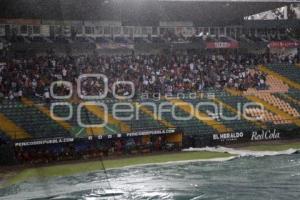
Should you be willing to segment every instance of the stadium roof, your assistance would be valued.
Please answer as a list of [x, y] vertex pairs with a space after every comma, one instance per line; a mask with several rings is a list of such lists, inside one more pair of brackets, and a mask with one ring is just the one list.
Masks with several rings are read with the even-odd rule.
[[290, 3], [281, 1], [271, 2], [261, 0], [251, 1], [232, 1], [192, 0], [187, 1], [181, 0], [12, 0], [0, 0], [0, 18], [34, 18], [52, 20], [118, 20], [128, 25], [157, 25], [159, 21], [192, 21], [198, 25], [206, 26], [211, 25], [228, 25], [239, 24], [243, 19], [243, 17], [283, 6]]

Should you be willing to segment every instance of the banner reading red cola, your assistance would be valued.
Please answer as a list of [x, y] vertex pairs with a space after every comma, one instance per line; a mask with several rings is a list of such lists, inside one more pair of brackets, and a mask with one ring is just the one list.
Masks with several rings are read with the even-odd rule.
[[273, 41], [269, 43], [268, 46], [270, 48], [296, 48], [300, 47], [300, 41]]
[[230, 49], [239, 48], [239, 43], [235, 41], [230, 41], [232, 42], [206, 42], [206, 48], [209, 49], [224, 49], [228, 48]]

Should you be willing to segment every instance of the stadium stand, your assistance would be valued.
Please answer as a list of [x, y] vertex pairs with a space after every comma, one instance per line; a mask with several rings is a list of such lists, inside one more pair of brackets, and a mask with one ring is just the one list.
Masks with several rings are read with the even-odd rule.
[[[286, 8], [279, 12], [272, 12], [277, 8], [289, 5], [289, 2], [221, 2], [190, 1], [180, 2], [158, 1], [124, 1], [94, 0], [75, 2], [71, 0], [51, 2], [36, 0], [28, 1], [6, 1], [6, 6], [0, 8], [0, 144], [23, 141], [40, 141], [44, 139], [74, 139], [74, 146], [65, 145], [61, 154], [65, 159], [69, 159], [71, 151], [85, 159], [89, 156], [99, 157], [123, 150], [127, 155], [132, 144], [138, 144], [141, 152], [151, 148], [161, 150], [161, 141], [179, 144], [187, 137], [196, 138], [191, 146], [196, 147], [210, 145], [214, 142], [248, 141], [252, 142], [252, 134], [262, 132], [261, 138], [266, 137], [267, 131], [284, 133], [298, 134], [300, 125], [300, 83], [299, 24], [296, 13]], [[79, 78], [83, 74], [105, 74], [108, 80], [94, 76]], [[129, 84], [117, 84], [121, 81], [131, 81], [134, 86], [134, 96], [127, 99], [133, 91]], [[21, 151], [20, 159], [26, 162], [31, 153]], [[83, 96], [101, 96], [107, 96], [103, 99], [84, 99]], [[107, 121], [103, 127], [87, 127], [82, 125], [96, 125]], [[160, 134], [168, 130], [174, 131], [172, 136]], [[97, 146], [96, 150], [85, 144], [95, 142]], [[116, 103], [121, 111], [116, 117]], [[105, 104], [107, 108], [102, 107], [96, 104]], [[17, 11], [24, 6], [24, 12]], [[161, 112], [156, 109], [163, 105]], [[60, 149], [59, 144], [52, 149]], [[114, 94], [124, 97], [115, 98]], [[49, 153], [43, 149], [39, 152]], [[257, 14], [269, 10], [270, 12]], [[190, 118], [185, 120], [177, 118]], [[217, 105], [217, 111], [213, 105]]]
[[297, 82], [295, 83], [300, 83], [300, 76], [298, 72], [299, 72], [299, 68], [298, 68], [293, 64], [270, 64], [272, 65], [268, 65], [267, 67], [272, 70], [285, 77], [286, 77], [292, 81]]
[[[60, 57], [56, 56], [44, 57], [37, 57], [26, 60], [16, 60], [2, 64], [1, 74], [3, 78], [1, 90], [3, 102], [0, 110], [14, 125], [14, 129], [20, 131], [20, 136], [9, 134], [12, 138], [33, 137], [33, 138], [50, 137], [69, 135], [77, 137], [96, 135], [123, 133], [134, 131], [176, 127], [182, 129], [186, 134], [209, 133], [216, 131], [220, 133], [251, 129], [273, 125], [288, 124], [294, 123], [298, 125], [299, 112], [295, 103], [299, 93], [289, 87], [290, 83], [285, 80], [279, 73], [287, 77], [286, 73], [269, 66], [253, 67], [254, 63], [253, 55], [226, 56], [222, 55], [208, 55], [204, 56], [186, 55], [182, 56], [174, 55], [169, 60], [163, 55], [112, 56], [90, 57]], [[101, 108], [94, 105], [85, 105], [82, 109], [81, 117], [84, 124], [98, 124], [104, 121], [103, 116], [108, 116], [108, 124], [102, 128], [82, 128], [78, 125], [76, 116], [72, 116], [70, 120], [64, 121], [51, 118], [50, 109], [50, 104], [53, 100], [49, 97], [49, 89], [51, 81], [68, 80], [76, 84], [76, 70], [80, 72], [92, 72], [98, 69], [108, 75], [108, 80], [128, 80], [128, 74], [133, 74], [130, 79], [136, 84], [136, 100], [130, 104], [139, 110], [139, 119], [124, 121], [113, 118], [113, 105], [119, 100], [106, 99], [105, 103], [108, 107], [107, 115]], [[197, 92], [195, 93], [208, 92], [214, 94], [214, 98], [200, 98], [194, 99], [150, 101], [158, 105], [163, 102], [172, 104], [165, 107], [170, 109], [171, 105], [176, 105], [175, 113], [182, 117], [186, 117], [191, 113], [192, 119], [187, 121], [173, 120], [170, 113], [163, 113], [161, 120], [151, 107], [138, 100], [137, 95], [148, 94], [158, 92], [162, 94], [184, 92], [184, 91]], [[249, 108], [245, 111], [248, 115], [257, 118], [257, 122], [250, 122], [245, 119], [227, 121], [220, 118], [220, 113], [215, 114], [213, 107], [205, 105], [194, 111], [196, 104], [205, 102], [211, 103], [215, 102], [224, 105], [223, 115], [232, 117], [238, 113], [237, 109], [238, 103], [244, 104], [248, 102], [260, 102], [268, 109], [263, 111], [255, 107]], [[101, 81], [94, 79], [90, 80], [83, 80], [82, 93], [90, 95], [101, 91]], [[68, 112], [68, 108], [59, 105], [55, 111], [55, 115], [62, 117]], [[54, 91], [61, 95], [68, 94], [70, 89], [58, 84]], [[117, 91], [121, 96], [130, 94], [130, 88], [118, 86]], [[77, 108], [80, 101], [75, 99], [70, 101], [73, 111]], [[184, 103], [191, 103], [194, 107], [190, 108]], [[198, 76], [203, 77], [202, 82], [197, 79]], [[165, 67], [161, 69], [155, 67], [160, 65]], [[20, 77], [17, 81], [10, 77]], [[130, 113], [122, 113], [123, 118]], [[46, 69], [40, 66], [51, 66]], [[295, 67], [289, 67], [295, 70], [299, 69]], [[6, 127], [3, 132], [9, 132]], [[255, 60], [265, 59], [260, 57]], [[211, 120], [203, 120], [207, 117]], [[104, 66], [99, 68], [95, 65]], [[127, 73], [123, 74], [124, 69]], [[24, 129], [23, 132], [18, 129]]]
[[[212, 133], [213, 131], [212, 127], [206, 125], [203, 121], [198, 119], [197, 116], [192, 116], [192, 118], [186, 121], [182, 120], [176, 120], [172, 115], [172, 102], [162, 100], [160, 101], [147, 100], [147, 102], [154, 103], [158, 109], [159, 105], [163, 105], [163, 109], [168, 110], [170, 111], [168, 112], [162, 112], [161, 119], [167, 122], [169, 124], [165, 124], [172, 127], [177, 127], [188, 133], [195, 134], [201, 132], [204, 134], [208, 133]], [[190, 115], [189, 113], [185, 111], [186, 107], [182, 109], [178, 107], [173, 110], [176, 114], [176, 116], [184, 118], [185, 117], [189, 117]], [[154, 108], [151, 106], [144, 106], [146, 107], [153, 113], [155, 113]]]
[[[299, 55], [295, 54], [272, 52], [271, 43], [299, 49], [297, 30], [288, 17], [284, 27], [279, 21], [263, 26], [266, 22], [258, 20], [256, 26], [251, 26], [251, 15], [256, 13], [286, 5], [288, 3], [263, 3], [259, 6], [250, 2], [245, 6], [239, 7], [240, 2], [233, 2], [224, 7], [221, 3], [214, 3], [215, 10], [210, 9], [205, 2], [177, 3], [178, 7], [166, 2], [137, 7], [134, 3], [105, 4], [107, 9], [120, 10], [119, 6], [129, 12], [115, 13], [116, 19], [108, 21], [99, 19], [109, 19], [101, 2], [92, 1], [81, 5], [96, 17], [92, 21], [81, 12], [82, 19], [78, 20], [69, 12], [62, 14], [67, 19], [60, 19], [61, 13], [56, 10], [42, 11], [33, 9], [18, 18], [19, 13], [14, 11], [14, 1], [7, 5], [11, 13], [2, 9], [0, 13], [0, 41], [3, 45], [0, 60], [0, 109], [2, 126], [0, 130], [12, 139], [66, 136], [78, 137], [95, 136], [168, 128], [180, 128], [186, 134], [235, 132], [241, 130], [264, 128], [284, 125], [289, 126], [299, 125], [300, 77], [298, 72]], [[101, 107], [93, 105], [83, 105], [80, 118], [84, 124], [98, 124], [104, 121], [103, 116], [107, 116], [108, 124], [103, 127], [84, 128], [78, 125], [77, 109], [82, 101], [78, 96], [76, 86], [79, 75], [101, 73], [107, 75], [109, 91], [106, 99], [96, 102], [104, 102], [108, 108], [107, 115]], [[68, 81], [72, 83], [73, 94], [67, 101], [74, 113], [68, 121], [51, 117], [51, 103], [61, 101], [51, 97], [50, 86], [55, 81], [54, 93], [61, 97], [70, 93], [70, 88], [64, 86], [61, 81]], [[135, 95], [132, 101], [117, 100], [112, 97], [112, 83], [125, 80], [132, 81], [135, 87]], [[117, 102], [130, 103], [139, 113], [139, 119], [121, 120], [113, 117], [113, 105]], [[104, 93], [103, 88], [104, 82], [96, 78], [82, 79], [81, 93], [85, 95], [98, 95]], [[255, 122], [246, 119], [226, 121], [219, 115], [232, 116], [240, 113], [237, 106], [257, 102], [262, 103], [267, 109], [263, 111], [254, 106], [245, 109], [247, 115], [257, 118]], [[191, 120], [183, 121], [173, 119], [170, 113], [164, 112], [161, 119], [151, 106], [142, 104], [146, 101], [158, 105], [165, 102], [167, 110], [177, 104], [175, 112], [178, 116], [185, 117], [192, 115]], [[197, 98], [191, 99], [180, 98], [175, 100], [160, 99], [156, 101], [150, 98], [140, 99], [143, 94], [151, 95], [156, 93], [164, 94], [189, 93], [196, 93]], [[205, 102], [223, 104], [223, 113], [214, 113], [213, 107], [205, 105], [196, 110], [195, 105]], [[65, 106], [56, 106], [55, 113], [58, 117], [67, 117], [70, 110]], [[125, 96], [130, 94], [131, 87], [117, 85], [116, 93]], [[182, 13], [182, 8], [188, 8], [193, 10], [188, 18], [178, 18], [178, 13]], [[144, 14], [140, 19], [133, 18], [129, 13], [133, 8]], [[200, 98], [199, 94], [214, 94], [214, 98]], [[212, 11], [219, 22], [212, 21], [209, 17]], [[245, 15], [249, 16], [244, 24], [239, 23]], [[168, 12], [162, 18], [163, 8], [170, 8]], [[119, 115], [125, 117], [131, 114], [124, 112]], [[185, 103], [190, 103], [194, 106], [191, 110]], [[74, 10], [82, 10], [75, 4]], [[35, 5], [33, 0], [27, 4]], [[236, 13], [231, 12], [234, 5]], [[151, 7], [152, 12], [145, 12]], [[204, 116], [211, 120], [203, 120]], [[19, 8], [25, 2], [20, 2]], [[162, 21], [166, 18], [172, 21]]]
[[[289, 85], [291, 87], [296, 89], [300, 89], [300, 84], [296, 82], [298, 81], [297, 80], [289, 79], [288, 76], [284, 70], [282, 72], [283, 74], [278, 73], [276, 72], [277, 68], [273, 70], [268, 67], [264, 66], [260, 65], [262, 66], [259, 66], [260, 71], [262, 71], [280, 79], [285, 83]], [[294, 71], [294, 73], [297, 73], [297, 71]], [[280, 64], [281, 67], [284, 65]]]
[[298, 102], [299, 102], [300, 98], [300, 94], [299, 93], [300, 91], [296, 89], [290, 88], [289, 87], [289, 92], [285, 95], [287, 96]]
[[[8, 123], [7, 124], [8, 127], [12, 127], [8, 132], [12, 131], [12, 133], [16, 132], [16, 137], [13, 135], [12, 139], [20, 138], [18, 137], [20, 131], [20, 137], [24, 137], [25, 132], [18, 129], [23, 128], [26, 132], [30, 134], [30, 137], [36, 137], [38, 138], [51, 136], [53, 137], [66, 135], [66, 131], [54, 121], [49, 117], [42, 114], [38, 109], [33, 106], [27, 105], [17, 102], [9, 103], [4, 103], [1, 107], [0, 112], [4, 114], [6, 117], [14, 123], [13, 126]], [[25, 135], [28, 137], [28, 134]], [[3, 122], [4, 125], [4, 119]]]

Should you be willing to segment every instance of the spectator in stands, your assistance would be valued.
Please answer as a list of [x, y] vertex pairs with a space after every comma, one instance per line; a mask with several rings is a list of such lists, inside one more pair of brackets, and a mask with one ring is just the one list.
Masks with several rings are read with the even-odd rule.
[[[50, 98], [49, 90], [51, 82], [60, 80], [71, 81], [75, 86], [78, 75], [87, 73], [104, 74], [108, 77], [108, 82], [110, 93], [112, 88], [112, 84], [117, 81], [132, 81], [135, 86], [135, 90], [136, 94], [147, 93], [173, 93], [203, 91], [209, 88], [214, 88], [221, 89], [225, 87], [233, 87], [240, 90], [245, 90], [251, 87], [262, 89], [266, 87], [266, 74], [262, 74], [258, 71], [251, 73], [249, 66], [253, 66], [259, 62], [263, 63], [274, 62], [280, 62], [295, 63], [294, 57], [290, 56], [281, 57], [277, 55], [272, 55], [268, 57], [263, 55], [240, 55], [236, 56], [230, 55], [189, 55], [175, 55], [171, 56], [161, 55], [153, 55], [95, 56], [65, 57], [53, 56], [35, 57], [24, 59], [18, 59], [8, 60], [0, 66], [0, 97], [12, 100], [21, 98], [25, 96], [42, 98], [49, 102]], [[104, 81], [96, 78], [90, 78], [82, 81], [82, 86], [81, 90], [84, 95], [100, 95], [104, 93]], [[58, 95], [65, 95], [69, 94], [69, 89], [62, 85], [56, 85], [54, 92]], [[120, 85], [116, 88], [119, 95], [128, 95], [132, 92], [130, 86], [122, 86]]]

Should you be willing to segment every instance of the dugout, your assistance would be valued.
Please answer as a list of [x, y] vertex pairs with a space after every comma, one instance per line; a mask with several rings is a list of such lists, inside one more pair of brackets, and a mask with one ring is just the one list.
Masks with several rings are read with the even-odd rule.
[[[164, 151], [176, 151], [181, 150], [183, 141], [183, 132], [171, 127], [170, 129], [149, 130], [147, 131], [135, 132], [120, 134], [90, 136], [86, 138], [74, 138], [70, 137], [62, 138], [46, 138], [31, 140], [21, 140], [15, 141], [14, 145], [12, 145], [11, 151], [0, 157], [6, 158], [10, 156], [12, 158], [16, 157], [17, 163], [23, 164], [30, 163], [36, 163], [36, 164], [62, 161], [69, 160], [92, 159], [103, 158], [111, 156], [121, 156], [135, 154], [140, 154]], [[4, 164], [8, 164], [4, 160]], [[4, 154], [5, 150], [1, 153]]]
[[0, 143], [0, 165], [11, 165], [16, 164], [15, 154], [14, 150], [14, 146], [11, 144], [3, 144], [1, 145]]

